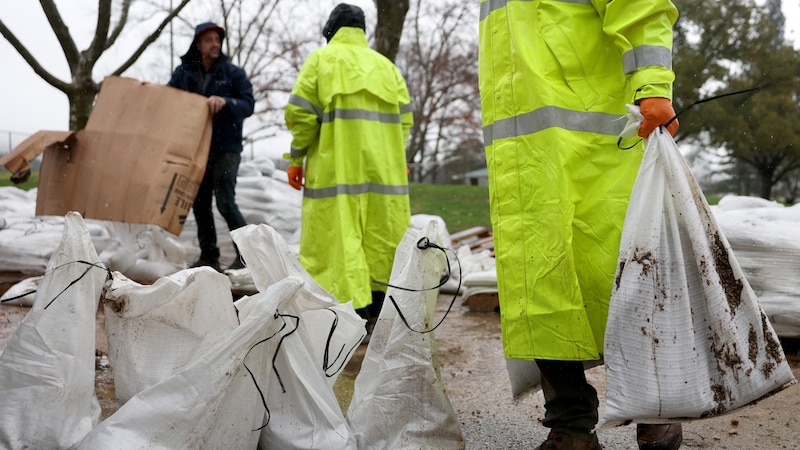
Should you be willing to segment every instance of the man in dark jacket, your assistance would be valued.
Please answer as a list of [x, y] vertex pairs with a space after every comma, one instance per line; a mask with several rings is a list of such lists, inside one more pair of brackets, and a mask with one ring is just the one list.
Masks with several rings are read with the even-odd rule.
[[[235, 188], [242, 149], [242, 128], [244, 119], [253, 113], [254, 101], [252, 85], [243, 69], [232, 64], [220, 49], [225, 36], [225, 30], [210, 21], [196, 26], [194, 39], [187, 53], [181, 57], [182, 63], [174, 71], [168, 85], [208, 97], [208, 105], [213, 116], [212, 137], [206, 170], [193, 205], [194, 214], [198, 229], [198, 240], [202, 255], [191, 267], [209, 266], [221, 271], [219, 259], [220, 252], [218, 247], [212, 205], [212, 195], [216, 198], [217, 207], [231, 231], [244, 226], [246, 222], [235, 201]], [[228, 269], [242, 268], [243, 264], [237, 248], [236, 258]]]

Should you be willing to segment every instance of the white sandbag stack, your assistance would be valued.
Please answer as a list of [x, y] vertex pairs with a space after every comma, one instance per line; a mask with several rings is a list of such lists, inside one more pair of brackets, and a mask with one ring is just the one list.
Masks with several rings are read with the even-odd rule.
[[288, 177], [286, 173], [275, 169], [275, 163], [269, 159], [260, 159], [241, 164], [236, 190], [236, 200], [248, 224], [267, 224], [276, 230], [286, 241], [292, 242], [301, 220], [301, 214], [302, 192], [294, 189], [287, 183]]
[[735, 196], [724, 196], [717, 205], [711, 207], [716, 219], [727, 238], [748, 281], [758, 296], [759, 302], [779, 337], [800, 338], [800, 279], [797, 275], [800, 264], [800, 203], [790, 207], [760, 198]]
[[612, 294], [605, 339], [605, 359], [608, 389], [602, 422], [605, 427], [627, 422], [652, 423], [676, 421], [717, 416], [753, 402], [795, 381], [776, 334], [737, 262], [726, 239], [715, 222], [705, 198], [670, 135], [662, 130], [656, 130], [649, 140], [624, 224], [618, 268]]
[[101, 260], [107, 264], [110, 270], [120, 272], [128, 278], [140, 282], [152, 282], [162, 277], [167, 276], [186, 268], [186, 249], [174, 238], [167, 236], [167, 232], [158, 226], [154, 225], [104, 221], [112, 240], [111, 244], [100, 253]]
[[94, 393], [95, 371], [95, 324], [97, 307], [108, 272], [99, 260], [88, 230], [79, 213], [71, 212], [66, 215], [61, 242], [53, 253], [31, 309], [21, 323], [0, 357], [0, 447], [14, 449], [72, 448], [88, 434], [100, 418], [100, 408]]
[[[444, 252], [434, 248], [419, 249], [417, 244], [423, 237], [441, 247], [441, 238], [437, 235], [435, 222], [431, 222], [424, 230], [409, 229], [398, 246], [390, 279], [390, 285], [415, 290], [411, 292], [390, 287], [375, 327], [360, 370], [355, 382], [355, 391], [347, 412], [347, 418], [356, 435], [358, 448], [418, 449], [422, 448], [453, 449], [463, 448], [465, 444], [458, 420], [447, 397], [441, 377], [435, 337], [433, 333], [419, 333], [433, 327], [438, 290], [424, 290], [437, 285], [446, 262]], [[394, 298], [408, 325], [404, 323], [389, 297]]]
[[[0, 256], [0, 271], [19, 272], [37, 274], [43, 273], [53, 254], [62, 241], [65, 218], [61, 216], [35, 216], [37, 188], [25, 191], [15, 187], [0, 187]], [[83, 221], [90, 234], [96, 252], [101, 252], [112, 242], [102, 221], [88, 220]]]

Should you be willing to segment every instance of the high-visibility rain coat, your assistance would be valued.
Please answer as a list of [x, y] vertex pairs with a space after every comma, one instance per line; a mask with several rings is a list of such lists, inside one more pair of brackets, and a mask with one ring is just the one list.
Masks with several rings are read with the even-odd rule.
[[408, 92], [404, 79], [391, 61], [369, 47], [363, 29], [352, 27], [341, 27], [327, 45], [311, 53], [300, 71], [285, 111], [285, 121], [293, 137], [290, 156], [291, 165], [301, 165], [305, 159], [300, 260], [303, 266], [318, 283], [344, 303], [352, 300], [356, 309], [368, 306], [372, 301], [372, 291], [386, 291], [385, 287], [372, 281], [388, 283], [396, 248], [411, 223], [405, 147], [413, 121]]
[[672, 26], [677, 19], [677, 10], [669, 0], [481, 0], [479, 71], [485, 145], [489, 175], [490, 205], [496, 256], [504, 350], [507, 357], [519, 359], [594, 360], [602, 353], [606, 320], [624, 218], [643, 150], [642, 144], [625, 152], [618, 148], [618, 135], [624, 126], [625, 104], [649, 97], [671, 98], [674, 75], [671, 69]]

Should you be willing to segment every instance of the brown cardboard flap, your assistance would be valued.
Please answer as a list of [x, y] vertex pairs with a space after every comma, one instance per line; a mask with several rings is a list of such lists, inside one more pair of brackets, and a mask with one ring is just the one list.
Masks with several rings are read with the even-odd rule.
[[10, 152], [0, 157], [0, 164], [5, 166], [12, 174], [11, 179], [14, 183], [20, 183], [26, 181], [30, 173], [30, 168], [29, 163], [34, 160], [50, 146], [63, 145], [73, 133], [68, 131], [51, 131], [43, 130], [35, 133], [27, 138], [18, 145]]
[[130, 78], [108, 77], [104, 81], [85, 129], [78, 132], [69, 151], [56, 147], [46, 148], [41, 168], [36, 215], [63, 215], [70, 211], [77, 211], [87, 218], [122, 222], [155, 224], [176, 235], [180, 234], [204, 173], [211, 137], [211, 118], [205, 97], [162, 85], [144, 83]]

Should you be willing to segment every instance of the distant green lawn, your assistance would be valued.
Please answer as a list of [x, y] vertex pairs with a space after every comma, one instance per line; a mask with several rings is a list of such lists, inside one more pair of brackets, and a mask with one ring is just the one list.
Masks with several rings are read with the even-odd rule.
[[30, 176], [30, 177], [26, 182], [16, 185], [11, 181], [11, 173], [7, 171], [2, 171], [0, 174], [0, 186], [15, 186], [19, 188], [24, 190], [28, 190], [38, 186], [39, 176], [39, 171], [33, 171]]
[[477, 226], [491, 228], [489, 208], [489, 196], [488, 187], [484, 187], [465, 185], [440, 185], [411, 183], [410, 189], [411, 214], [428, 214], [442, 217], [449, 233], [453, 233]]

